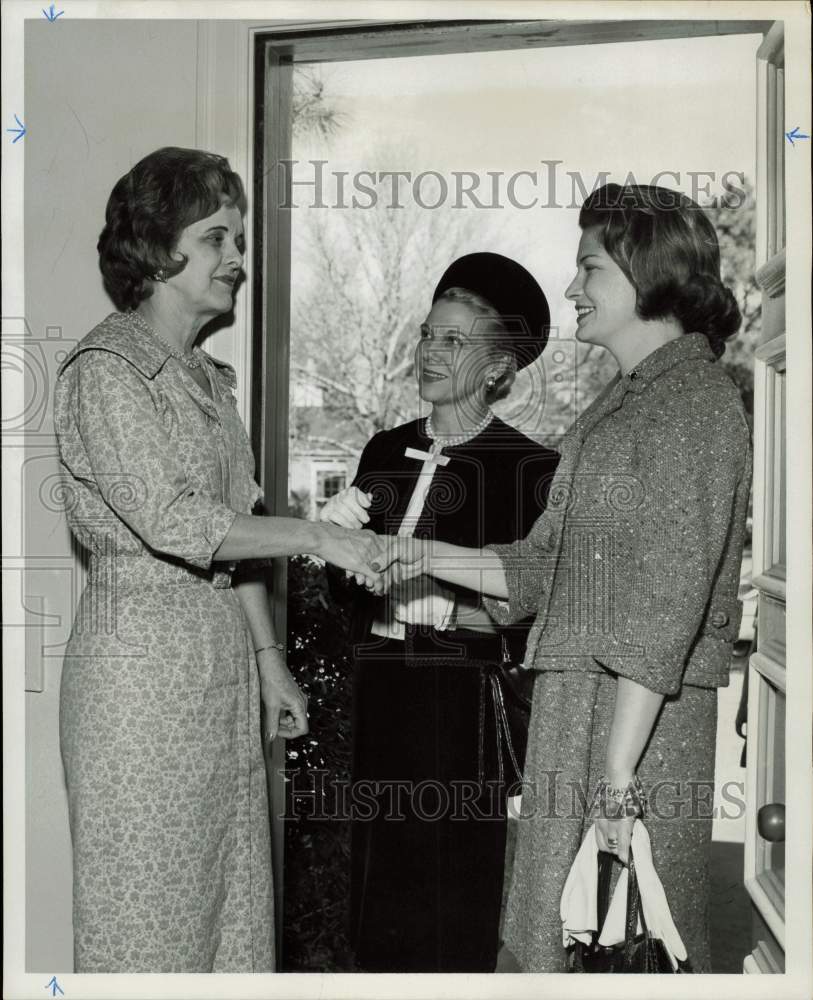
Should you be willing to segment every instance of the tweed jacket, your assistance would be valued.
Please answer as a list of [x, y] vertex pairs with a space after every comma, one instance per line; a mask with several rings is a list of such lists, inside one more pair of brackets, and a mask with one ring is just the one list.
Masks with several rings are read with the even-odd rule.
[[702, 333], [688, 333], [653, 352], [626, 376], [614, 379], [564, 436], [560, 461], [550, 492], [548, 506], [523, 541], [490, 546], [502, 559], [508, 585], [508, 601], [485, 601], [494, 619], [506, 625], [535, 613], [524, 664], [538, 670], [609, 670], [666, 695], [678, 693], [682, 683], [703, 687], [726, 686], [733, 643], [738, 634], [742, 608], [737, 596], [751, 478], [751, 436], [737, 388], [718, 363]]

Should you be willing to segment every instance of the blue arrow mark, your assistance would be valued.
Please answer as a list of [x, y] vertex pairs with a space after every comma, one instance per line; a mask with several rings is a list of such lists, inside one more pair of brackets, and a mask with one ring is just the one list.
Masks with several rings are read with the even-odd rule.
[[60, 995], [64, 996], [64, 992], [59, 985], [55, 976], [54, 976], [45, 988], [52, 990], [52, 997], [56, 996], [58, 991]]
[[794, 140], [801, 140], [810, 139], [809, 135], [800, 132], [797, 125], [791, 132], [785, 132], [786, 137], [792, 146], [794, 144]]
[[15, 138], [12, 140], [12, 144], [14, 144], [25, 135], [26, 131], [25, 127], [16, 114], [14, 116], [18, 126], [18, 128], [8, 128], [5, 130], [16, 134]]
[[64, 11], [61, 11], [55, 14], [55, 4], [51, 4], [49, 11], [42, 10], [42, 12], [47, 19], [51, 22], [55, 21], [56, 19], [64, 13]]

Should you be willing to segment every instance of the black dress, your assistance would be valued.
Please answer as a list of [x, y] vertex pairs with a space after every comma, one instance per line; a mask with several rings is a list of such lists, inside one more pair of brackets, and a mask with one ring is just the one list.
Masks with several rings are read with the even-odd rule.
[[[493, 678], [496, 663], [505, 658], [521, 662], [528, 624], [502, 629], [496, 636], [454, 626], [442, 631], [427, 625], [405, 625], [403, 640], [370, 633], [373, 619], [381, 614], [380, 600], [357, 590], [353, 618], [354, 661], [351, 935], [358, 967], [366, 971], [415, 972], [493, 971], [496, 962], [506, 834], [506, 797], [519, 781], [500, 720]], [[450, 462], [436, 469], [413, 535], [475, 548], [524, 537], [542, 510], [559, 456], [495, 418], [481, 434], [465, 444], [443, 449]], [[423, 465], [422, 459], [405, 455], [407, 449], [428, 453], [431, 443], [420, 420], [375, 435], [364, 449], [354, 485], [373, 494], [369, 527], [380, 533], [397, 534]]]

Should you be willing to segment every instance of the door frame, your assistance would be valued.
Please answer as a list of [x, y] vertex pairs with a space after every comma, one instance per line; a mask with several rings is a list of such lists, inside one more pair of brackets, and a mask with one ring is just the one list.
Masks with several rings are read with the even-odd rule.
[[787, 696], [786, 614], [787, 578], [785, 539], [779, 536], [787, 527], [787, 475], [783, 456], [787, 456], [785, 293], [786, 275], [784, 24], [780, 20], [771, 27], [757, 53], [757, 201], [756, 278], [763, 294], [762, 323], [763, 341], [755, 355], [754, 396], [753, 586], [759, 593], [757, 650], [750, 657], [748, 699], [748, 752], [746, 772], [746, 824], [743, 881], [755, 911], [754, 948], [744, 961], [744, 971], [754, 973], [785, 971], [786, 924], [785, 884], [770, 867], [770, 846], [759, 834], [757, 814], [761, 805], [775, 801], [773, 759], [781, 751], [787, 776], [787, 722], [781, 750], [775, 746], [777, 702]]
[[[281, 196], [279, 171], [267, 171], [264, 164], [284, 157], [291, 137], [284, 131], [290, 98], [291, 65], [295, 62], [394, 57], [393, 46], [398, 43], [398, 55], [474, 51], [497, 48], [545, 47], [726, 34], [766, 33], [774, 22], [762, 20], [679, 21], [614, 19], [602, 21], [443, 22], [353, 21], [323, 20], [201, 22], [198, 70], [199, 90], [198, 111], [199, 143], [228, 155], [233, 167], [245, 180], [250, 202], [246, 223], [253, 235], [249, 293], [235, 317], [235, 365], [242, 390], [238, 399], [241, 415], [250, 429], [260, 482], [266, 497], [266, 514], [287, 514], [289, 359], [290, 221], [278, 206], [291, 201]], [[287, 630], [286, 561], [277, 560], [272, 577], [272, 612], [279, 635]], [[282, 816], [284, 753], [277, 743], [270, 759], [272, 818]], [[283, 824], [272, 822], [277, 913], [283, 913]], [[231, 117], [219, 110], [217, 96], [225, 88], [236, 95]], [[266, 106], [277, 128], [267, 130], [258, 113]], [[267, 73], [263, 51], [274, 51]], [[278, 954], [281, 954], [281, 920], [277, 924]], [[264, 205], [272, 206], [268, 225]], [[502, 35], [498, 45], [492, 35]]]

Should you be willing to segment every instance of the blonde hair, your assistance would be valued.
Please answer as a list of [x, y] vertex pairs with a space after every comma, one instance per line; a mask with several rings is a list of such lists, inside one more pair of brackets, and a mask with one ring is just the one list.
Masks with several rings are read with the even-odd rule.
[[452, 287], [447, 289], [439, 296], [437, 301], [449, 301], [462, 302], [470, 307], [476, 316], [484, 316], [493, 321], [490, 325], [494, 332], [505, 333], [506, 329], [499, 313], [487, 299], [477, 293], [461, 287]]
[[436, 301], [450, 301], [463, 303], [468, 306], [477, 317], [484, 317], [488, 319], [488, 332], [497, 334], [494, 343], [495, 352], [508, 355], [511, 359], [506, 371], [497, 377], [493, 388], [487, 391], [487, 399], [492, 402], [507, 396], [515, 377], [516, 367], [516, 354], [509, 343], [501, 344], [499, 338], [508, 332], [500, 314], [488, 299], [468, 289], [460, 287], [452, 287], [445, 290]]

